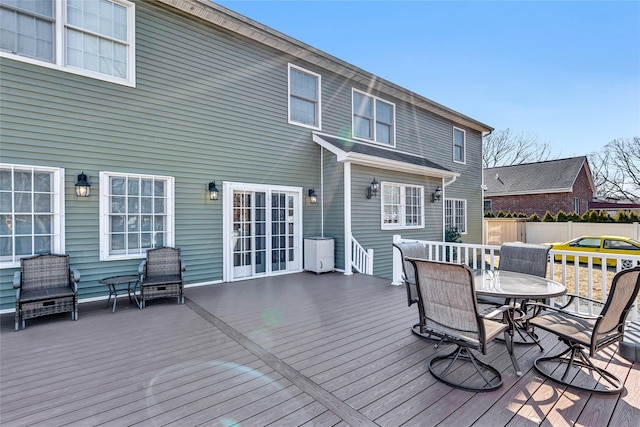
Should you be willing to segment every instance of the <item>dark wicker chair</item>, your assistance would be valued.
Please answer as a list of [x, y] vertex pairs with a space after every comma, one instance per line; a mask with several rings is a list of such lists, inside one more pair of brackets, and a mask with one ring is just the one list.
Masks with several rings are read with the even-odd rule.
[[139, 284], [139, 307], [144, 309], [147, 300], [171, 297], [176, 297], [179, 305], [184, 303], [183, 288], [183, 273], [186, 269], [186, 265], [182, 259], [181, 260], [180, 248], [162, 247], [148, 250], [146, 259], [140, 263], [138, 271], [140, 277]]
[[[470, 350], [475, 350], [486, 354], [488, 344], [500, 334], [504, 332], [504, 338], [511, 355], [512, 351], [508, 334], [508, 324], [479, 315], [472, 270], [465, 265], [453, 264], [409, 258], [410, 262], [415, 266], [419, 298], [424, 308], [424, 322], [426, 328], [443, 337], [446, 342], [454, 344], [456, 348], [449, 354], [433, 357], [429, 363], [429, 370], [436, 379], [456, 388], [472, 391], [490, 391], [498, 388], [503, 384], [500, 372], [493, 367], [480, 361]], [[511, 310], [511, 307], [505, 306], [491, 314], [492, 317], [502, 316], [505, 310]], [[478, 375], [468, 374], [475, 371]]]
[[637, 297], [640, 287], [640, 267], [621, 271], [614, 276], [608, 297], [599, 315], [595, 316], [585, 316], [569, 310], [576, 299], [581, 303], [601, 304], [603, 302], [573, 295], [565, 306], [559, 308], [536, 302], [528, 303], [537, 308], [541, 306], [549, 311], [530, 319], [530, 323], [537, 327], [557, 335], [559, 340], [569, 347], [557, 355], [538, 358], [534, 363], [535, 369], [542, 375], [560, 384], [579, 390], [583, 390], [591, 393], [610, 394], [620, 394], [624, 388], [623, 382], [613, 374], [593, 363], [590, 358], [603, 349], [624, 339], [625, 322], [629, 312]]
[[25, 320], [41, 316], [59, 313], [71, 312], [73, 321], [78, 319], [78, 292], [77, 285], [80, 280], [80, 272], [69, 265], [69, 256], [57, 254], [43, 254], [21, 259], [20, 271], [14, 272], [13, 285], [16, 291], [15, 331], [19, 330], [20, 322], [25, 329]]

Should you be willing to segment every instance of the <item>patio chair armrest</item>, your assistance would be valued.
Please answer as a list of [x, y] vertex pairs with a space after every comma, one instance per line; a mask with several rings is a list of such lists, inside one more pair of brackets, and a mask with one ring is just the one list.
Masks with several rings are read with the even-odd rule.
[[498, 316], [502, 316], [505, 312], [511, 310], [515, 310], [513, 311], [519, 310], [519, 306], [513, 305], [504, 305], [499, 307], [498, 307], [488, 313], [479, 315], [483, 318], [495, 320]]
[[138, 273], [140, 276], [144, 275], [146, 267], [146, 260], [142, 260], [139, 265], [138, 269]]
[[21, 285], [21, 271], [16, 271], [15, 273], [14, 271], [13, 282], [13, 288], [15, 289], [19, 289]]
[[70, 266], [71, 276], [71, 280], [76, 284], [80, 282], [81, 276], [80, 272], [74, 267]]
[[[561, 307], [556, 307], [548, 305], [543, 303], [537, 302], [531, 302], [526, 304], [526, 307], [535, 307], [546, 310], [550, 310], [565, 315], [580, 319], [592, 320], [597, 319], [602, 316], [598, 315], [593, 315], [581, 314], [576, 312], [565, 310], [569, 303]], [[580, 298], [580, 297], [573, 295], [571, 296]], [[597, 300], [593, 302], [598, 302]], [[574, 298], [571, 298], [572, 301]], [[585, 299], [589, 300], [588, 298]]]

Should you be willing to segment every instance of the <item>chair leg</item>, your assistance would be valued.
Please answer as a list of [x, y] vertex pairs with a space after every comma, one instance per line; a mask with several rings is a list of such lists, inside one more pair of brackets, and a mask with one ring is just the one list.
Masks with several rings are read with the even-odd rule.
[[[502, 380], [500, 372], [492, 366], [484, 363], [475, 357], [469, 348], [458, 346], [454, 351], [446, 355], [433, 357], [429, 363], [429, 371], [436, 379], [455, 388], [476, 392], [485, 392], [495, 390], [502, 386]], [[484, 382], [484, 385], [472, 386], [474, 385], [467, 385], [463, 382], [455, 382], [448, 377], [451, 372], [457, 370], [461, 363], [471, 363], [477, 373]], [[446, 365], [442, 370], [441, 365]]]
[[[583, 346], [562, 340], [570, 347], [557, 355], [538, 358], [534, 363], [534, 367], [539, 374], [559, 384], [578, 390], [600, 394], [619, 394], [624, 390], [624, 386], [621, 380], [609, 372], [594, 365], [584, 350]], [[586, 384], [593, 384], [590, 388]]]

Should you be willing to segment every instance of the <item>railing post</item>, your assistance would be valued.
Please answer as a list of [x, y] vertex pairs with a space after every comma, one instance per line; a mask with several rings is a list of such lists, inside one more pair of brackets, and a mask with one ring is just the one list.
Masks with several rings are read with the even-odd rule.
[[[402, 261], [400, 253], [394, 246], [391, 253], [393, 253], [392, 258], [392, 280], [391, 285], [403, 285], [402, 276]], [[401, 235], [393, 235], [393, 243], [399, 243], [401, 240]]]
[[373, 262], [374, 250], [372, 249], [368, 249], [367, 251], [366, 266], [366, 274], [373, 275]]

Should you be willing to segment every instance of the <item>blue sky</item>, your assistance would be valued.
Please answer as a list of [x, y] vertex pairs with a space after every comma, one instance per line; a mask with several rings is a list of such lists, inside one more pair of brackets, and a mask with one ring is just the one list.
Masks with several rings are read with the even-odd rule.
[[613, 139], [640, 136], [640, 1], [382, 1], [230, 0], [217, 3], [341, 59], [500, 130], [507, 128], [535, 136], [552, 147], [554, 157], [571, 157], [597, 151]]

